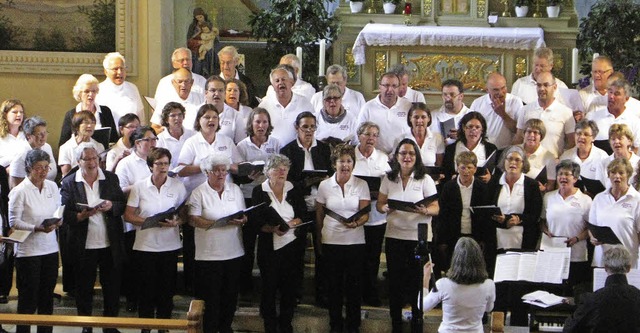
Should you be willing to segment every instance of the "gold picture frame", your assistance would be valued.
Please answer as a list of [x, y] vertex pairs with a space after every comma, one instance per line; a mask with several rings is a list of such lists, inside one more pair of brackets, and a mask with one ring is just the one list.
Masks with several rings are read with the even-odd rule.
[[[0, 50], [0, 73], [50, 74], [77, 75], [87, 73], [102, 76], [103, 72], [102, 62], [106, 53], [60, 52], [32, 51], [18, 51]], [[115, 50], [127, 58], [127, 75], [136, 76], [138, 71], [137, 56], [137, 8], [135, 8], [137, 1], [133, 0], [116, 0], [116, 43]]]

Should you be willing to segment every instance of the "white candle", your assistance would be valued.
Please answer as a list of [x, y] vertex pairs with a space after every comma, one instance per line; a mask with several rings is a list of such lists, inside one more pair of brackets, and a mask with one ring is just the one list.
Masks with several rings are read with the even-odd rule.
[[577, 48], [573, 48], [572, 53], [572, 62], [571, 79], [572, 79], [571, 83], [576, 83], [578, 82], [579, 62], [578, 50]]
[[599, 53], [594, 53], [593, 55], [593, 59], [594, 59], [598, 57], [599, 57]]
[[302, 53], [302, 49], [301, 47], [297, 47], [296, 50], [296, 55], [299, 61], [300, 65], [300, 69], [298, 75], [300, 78], [302, 74], [303, 62], [303, 58], [302, 60], [303, 55]]
[[319, 76], [324, 76], [325, 66], [325, 56], [326, 40], [321, 38], [320, 42], [319, 53]]

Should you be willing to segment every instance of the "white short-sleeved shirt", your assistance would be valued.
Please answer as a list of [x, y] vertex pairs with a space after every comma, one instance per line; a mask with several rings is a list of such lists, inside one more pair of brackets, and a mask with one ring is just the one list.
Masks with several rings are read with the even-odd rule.
[[60, 207], [61, 199], [57, 185], [53, 181], [45, 180], [41, 191], [31, 182], [29, 178], [25, 178], [22, 182], [9, 192], [9, 223], [11, 227], [20, 230], [31, 230], [32, 232], [23, 243], [17, 244], [16, 253], [16, 257], [28, 257], [44, 255], [58, 252], [58, 246], [57, 237], [55, 232], [33, 232], [36, 226], [39, 226], [45, 219], [53, 217], [55, 211]]
[[[287, 181], [284, 186], [283, 193], [283, 200], [279, 201], [273, 192], [267, 179], [260, 185], [262, 189], [267, 194], [271, 200], [270, 208], [271, 206], [285, 222], [290, 221], [295, 218], [295, 212], [292, 206], [286, 200], [289, 191], [293, 189], [293, 184]], [[294, 231], [290, 228], [285, 234], [281, 236], [273, 232], [273, 243], [274, 251], [277, 251], [295, 240], [296, 238]]]
[[132, 152], [132, 149], [125, 146], [123, 142], [122, 136], [109, 150], [107, 153], [106, 162], [106, 170], [113, 172], [115, 168], [117, 162], [117, 157], [122, 154], [126, 151]]
[[[195, 228], [195, 260], [204, 261], [217, 261], [233, 259], [244, 255], [242, 239], [242, 228], [236, 225], [229, 224], [223, 227], [214, 227], [209, 229]], [[214, 220], [230, 215], [246, 208], [243, 196], [239, 187], [232, 183], [226, 182], [223, 189], [222, 197], [206, 182], [197, 187], [191, 194], [189, 201], [189, 214], [199, 216], [205, 219]]]
[[[98, 212], [88, 218], [88, 227], [85, 245], [85, 249], [100, 249], [108, 247], [110, 245], [107, 233], [106, 222], [103, 212]], [[81, 172], [75, 172], [75, 183], [81, 183], [85, 191], [87, 202], [94, 202], [100, 199], [100, 181], [106, 179], [104, 174], [101, 169], [98, 169], [98, 177], [91, 186], [88, 183], [83, 177]]]
[[626, 124], [629, 128], [634, 136], [633, 146], [640, 147], [640, 119], [632, 113], [628, 112], [630, 110], [625, 110], [620, 116], [616, 117], [610, 113], [606, 107], [604, 107], [588, 114], [587, 119], [594, 121], [598, 127], [599, 131], [598, 135], [593, 139], [598, 140], [608, 140], [610, 125], [617, 124]]
[[[569, 238], [576, 237], [587, 228], [587, 222], [589, 219], [589, 211], [592, 203], [592, 199], [578, 189], [576, 193], [570, 196], [565, 199], [560, 195], [558, 190], [546, 193], [543, 199], [543, 207], [541, 216], [546, 219], [549, 231], [555, 236]], [[578, 242], [571, 247], [571, 262], [582, 262], [587, 261], [587, 239]]]
[[[372, 177], [384, 177], [385, 173], [391, 170], [388, 160], [388, 156], [378, 149], [374, 149], [373, 153], [368, 157], [364, 156], [357, 147], [355, 150], [356, 160], [352, 175]], [[370, 213], [369, 219], [364, 226], [376, 226], [386, 223], [386, 214], [378, 212], [375, 207], [378, 200], [372, 200], [372, 209]], [[372, 189], [370, 187], [369, 191], [378, 191], [380, 188]]]
[[402, 98], [408, 99], [411, 103], [415, 103], [417, 102], [422, 103], [426, 103], [426, 98], [425, 100], [424, 94], [411, 88], [412, 87], [407, 87], [407, 89], [406, 93]]
[[452, 333], [467, 332], [480, 333], [484, 332], [482, 318], [485, 312], [490, 312], [493, 308], [496, 296], [495, 291], [495, 285], [493, 281], [489, 279], [485, 279], [483, 283], [468, 285], [459, 284], [447, 278], [443, 278], [436, 281], [437, 291], [424, 289], [423, 307], [425, 312], [432, 309], [438, 304], [442, 302], [442, 321], [438, 329], [438, 333]]
[[[58, 165], [62, 166], [65, 165], [70, 165], [72, 168], [78, 165], [78, 163], [75, 157], [75, 148], [78, 147], [78, 143], [77, 143], [74, 135], [59, 148], [59, 154]], [[96, 148], [97, 153], [100, 154], [105, 150], [103, 145], [97, 141], [91, 138], [90, 143], [94, 144]]]
[[250, 113], [252, 112], [252, 108], [244, 105], [240, 105], [239, 110], [234, 110], [236, 113], [237, 120], [236, 130], [234, 136], [234, 141], [239, 142], [247, 137], [246, 127], [249, 119]]
[[541, 144], [536, 151], [532, 154], [527, 157], [530, 165], [530, 171], [525, 175], [533, 179], [536, 179], [542, 170], [546, 167], [546, 174], [547, 180], [556, 180], [556, 173], [555, 169], [556, 163], [557, 165], [555, 156], [545, 148]]
[[[595, 88], [592, 84], [584, 88], [579, 91], [579, 94], [582, 100], [585, 112], [585, 114], [588, 114], [602, 108], [606, 108], [608, 100], [608, 94], [601, 95]], [[634, 115], [640, 117], [640, 101], [631, 96], [625, 104], [626, 110], [632, 112], [630, 113]]]
[[[496, 145], [497, 149], [501, 150], [511, 145], [515, 134], [505, 126], [504, 121], [493, 109], [490, 95], [487, 94], [475, 99], [471, 105], [470, 109], [478, 112], [482, 114], [486, 121], [487, 125], [486, 133], [488, 141]], [[507, 93], [505, 100], [505, 111], [509, 117], [516, 121], [517, 121], [523, 107], [523, 103], [521, 99], [513, 94]]]
[[525, 123], [530, 119], [539, 119], [543, 121], [546, 129], [546, 134], [540, 145], [543, 146], [556, 157], [560, 156], [564, 152], [565, 142], [565, 136], [575, 132], [575, 120], [573, 117], [573, 112], [567, 107], [562, 104], [556, 98], [550, 106], [544, 109], [540, 106], [537, 100], [533, 103], [524, 106], [517, 123], [518, 130], [526, 130]]
[[[206, 141], [201, 132], [198, 132], [185, 141], [178, 159], [178, 164], [191, 165], [199, 165], [202, 160], [211, 154], [221, 154], [228, 157], [230, 163], [238, 163], [242, 161], [235, 144], [230, 138], [223, 135], [217, 134], [214, 142], [210, 144]], [[185, 186], [189, 192], [207, 180], [205, 173], [199, 173], [191, 176], [185, 177]]]
[[[160, 213], [164, 212], [173, 207], [177, 209], [187, 198], [187, 193], [183, 184], [177, 179], [168, 177], [159, 190], [151, 181], [151, 175], [135, 183], [131, 191], [128, 199], [127, 206], [136, 208], [136, 214], [144, 218]], [[137, 229], [133, 249], [138, 251], [153, 252], [162, 252], [178, 250], [182, 247], [178, 227], [162, 227], [158, 228]]]
[[115, 174], [119, 177], [119, 184], [122, 189], [134, 184], [137, 182], [150, 176], [151, 172], [146, 160], [137, 155], [134, 150], [132, 154], [122, 159], [118, 164], [115, 170]]
[[[169, 74], [160, 79], [158, 83], [154, 97], [156, 101], [160, 100], [172, 92], [176, 93], [172, 83], [173, 74]], [[206, 82], [206, 78], [196, 73], [192, 73], [192, 77], [194, 81], [191, 90], [192, 93], [199, 95], [202, 100], [204, 100]], [[158, 110], [157, 106], [154, 110]]]
[[[309, 102], [316, 92], [315, 88], [309, 83], [299, 78], [298, 78], [292, 87], [292, 92], [299, 95], [303, 97]], [[273, 86], [269, 85], [267, 89], [266, 96], [271, 98], [275, 98], [275, 92]]]
[[99, 94], [96, 95], [96, 104], [108, 106], [111, 109], [114, 120], [114, 124], [117, 126], [121, 117], [130, 113], [136, 114], [142, 124], [146, 124], [146, 119], [143, 105], [138, 88], [135, 84], [126, 81], [119, 85], [115, 84], [108, 78], [99, 84]]
[[352, 140], [355, 138], [358, 124], [357, 123], [357, 119], [355, 114], [348, 111], [342, 120], [336, 123], [330, 123], [326, 121], [320, 111], [315, 114], [317, 122], [317, 128], [315, 136], [318, 140], [323, 140], [329, 137], [337, 138], [343, 140]]
[[486, 163], [488, 157], [486, 153], [485, 145], [481, 140], [476, 146], [473, 150], [469, 150], [462, 141], [458, 141], [455, 143], [454, 160], [454, 167], [457, 171], [457, 162], [455, 162], [455, 158], [462, 152], [467, 152], [471, 151], [476, 155], [477, 159], [477, 165], [480, 166]]
[[185, 109], [185, 116], [183, 122], [183, 126], [188, 129], [193, 130], [198, 109], [204, 102], [204, 97], [194, 93], [193, 85], [191, 92], [187, 98], [187, 99], [182, 100], [172, 86], [172, 91], [168, 91], [166, 95], [161, 98], [156, 98], [156, 107], [154, 112], [151, 117], [150, 122], [158, 125], [162, 124], [162, 110], [167, 103], [172, 102], [176, 102], [182, 105]]
[[271, 135], [275, 137], [284, 145], [296, 139], [295, 123], [296, 117], [301, 113], [305, 111], [313, 112], [313, 107], [309, 101], [303, 97], [297, 94], [293, 94], [291, 100], [287, 106], [285, 107], [278, 102], [277, 98], [265, 97], [259, 105], [259, 107], [265, 108], [269, 113], [271, 120], [271, 124], [274, 128]]
[[[245, 131], [246, 129], [246, 118], [243, 118], [241, 114], [230, 106], [224, 103], [223, 111], [219, 115], [219, 123], [220, 129], [217, 134], [222, 134], [232, 139], [236, 143], [243, 139], [246, 135]], [[202, 105], [197, 108], [199, 109]]]
[[581, 176], [593, 180], [598, 178], [597, 171], [602, 162], [602, 160], [608, 157], [608, 154], [603, 150], [593, 145], [592, 145], [590, 153], [588, 157], [583, 161], [579, 157], [577, 153], [577, 146], [565, 151], [560, 157], [559, 160], [561, 161], [567, 159], [577, 163], [581, 167], [580, 172]]
[[[365, 181], [352, 175], [350, 179], [344, 184], [344, 194], [336, 179], [335, 175], [321, 182], [318, 188], [317, 202], [325, 206], [343, 217], [349, 217], [358, 212], [360, 200], [371, 201], [369, 189]], [[322, 236], [322, 244], [346, 245], [365, 244], [364, 228], [348, 228], [343, 224], [326, 214], [323, 221]]]
[[455, 115], [447, 113], [443, 105], [438, 111], [432, 112], [432, 123], [429, 128], [429, 132], [430, 131], [441, 134], [445, 142], [445, 146], [456, 141], [448, 137], [448, 133], [442, 133], [441, 124], [446, 121], [453, 118], [455, 123], [455, 128], [457, 129], [463, 116], [472, 111], [472, 110], [465, 106], [464, 104], [460, 111]]
[[[418, 145], [420, 152], [423, 164], [426, 166], [435, 166], [436, 159], [436, 155], [440, 154], [444, 154], [445, 148], [443, 138], [440, 133], [435, 133], [431, 130], [427, 130], [427, 134], [422, 146]], [[407, 138], [412, 140], [418, 144], [417, 141], [413, 135], [410, 131], [401, 139], [399, 139], [396, 146], [402, 139]]]
[[[614, 160], [614, 155], [612, 154], [601, 160], [601, 161], [596, 167], [596, 179], [600, 181], [606, 188], [611, 188], [611, 183], [608, 174], [607, 169], [608, 165]], [[633, 174], [629, 177], [628, 181], [629, 185], [634, 186], [635, 184], [636, 176], [638, 172], [638, 165], [640, 161], [640, 157], [631, 151], [631, 157], [629, 161], [633, 169]]]
[[[523, 173], [514, 185], [512, 190], [509, 189], [509, 186], [506, 181], [506, 174], [503, 174], [499, 181], [501, 188], [497, 203], [497, 205], [501, 210], [504, 215], [513, 214], [523, 214], [525, 206], [524, 191], [524, 180], [525, 176]], [[524, 228], [519, 225], [507, 229], [497, 228], [497, 247], [506, 249], [511, 248], [521, 248]]]
[[[515, 95], [521, 98], [525, 104], [530, 104], [536, 102], [538, 98], [537, 91], [537, 82], [533, 78], [533, 74], [530, 74], [515, 81], [513, 85], [511, 90], [511, 94]], [[558, 96], [558, 89], [561, 88], [568, 89], [567, 85], [561, 80], [559, 78], [555, 78], [557, 86], [556, 92], [554, 96]]]
[[[621, 242], [631, 255], [631, 260], [632, 268], [637, 268], [638, 256], [640, 225], [640, 194], [633, 187], [629, 187], [628, 192], [617, 200], [610, 194], [609, 190], [600, 193], [595, 196], [589, 214], [589, 222], [598, 226], [606, 226], [610, 227]], [[595, 247], [592, 266], [599, 267], [604, 267], [602, 259], [605, 251], [612, 245], [604, 244]]]
[[411, 104], [407, 99], [398, 98], [395, 104], [390, 108], [381, 103], [378, 95], [373, 99], [365, 103], [361, 111], [357, 122], [358, 126], [366, 121], [370, 121], [378, 125], [380, 129], [380, 134], [376, 148], [380, 149], [386, 154], [390, 154], [395, 148], [394, 144], [406, 133], [409, 128], [407, 121], [407, 117]]
[[[413, 172], [403, 190], [402, 181], [399, 175], [396, 181], [389, 180], [387, 176], [383, 178], [380, 189], [381, 194], [387, 195], [388, 199], [392, 199], [411, 202], [416, 202], [433, 195], [437, 193], [434, 181], [427, 174], [420, 180], [414, 178]], [[428, 241], [431, 241], [432, 237], [431, 216], [427, 216], [420, 214], [395, 210], [387, 215], [387, 223], [385, 237], [403, 240], [418, 241], [417, 228], [418, 223], [425, 223], [429, 224], [429, 230]]]
[[[363, 95], [359, 92], [350, 88], [346, 87], [344, 93], [342, 97], [342, 104], [343, 108], [349, 112], [357, 116], [366, 102]], [[316, 93], [315, 93], [311, 99], [311, 103], [315, 112], [319, 112], [324, 106], [323, 101], [323, 92], [321, 91]]]
[[[25, 167], [25, 162], [27, 153], [32, 149], [30, 145], [26, 142], [25, 142], [23, 147], [24, 149], [23, 153], [19, 154], [10, 164], [10, 176], [18, 178], [25, 178], [27, 174]], [[50, 161], [49, 165], [50, 169], [47, 174], [47, 180], [55, 181], [57, 174], [57, 166], [52, 150], [51, 146], [46, 142], [40, 149], [48, 153], [50, 158], [49, 161]]]
[[18, 135], [14, 136], [11, 134], [7, 134], [4, 138], [0, 138], [0, 165], [4, 167], [9, 166], [12, 160], [16, 158], [23, 150], [23, 144], [28, 142], [27, 141], [23, 131], [19, 131]]
[[178, 166], [178, 159], [183, 146], [187, 139], [193, 136], [196, 132], [192, 130], [187, 129], [183, 127], [183, 133], [178, 140], [170, 135], [168, 129], [158, 134], [158, 139], [156, 147], [165, 148], [170, 151], [172, 156], [171, 161], [171, 167], [172, 169]]
[[[274, 136], [269, 136], [266, 142], [259, 147], [251, 141], [250, 137], [248, 137], [239, 142], [237, 147], [240, 157], [243, 162], [266, 161], [270, 155], [279, 153], [281, 146], [278, 140]], [[253, 189], [256, 186], [260, 184], [264, 181], [265, 177], [259, 177], [250, 183], [239, 185], [245, 198], [251, 198]]]

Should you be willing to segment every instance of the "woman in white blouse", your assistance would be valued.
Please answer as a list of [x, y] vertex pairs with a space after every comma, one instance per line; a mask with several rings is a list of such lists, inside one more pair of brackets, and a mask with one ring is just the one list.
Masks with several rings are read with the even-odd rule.
[[114, 172], [119, 161], [131, 154], [133, 145], [134, 143], [130, 141], [130, 135], [141, 125], [139, 117], [133, 113], [128, 113], [119, 118], [118, 127], [120, 135], [120, 139], [111, 148], [107, 154], [106, 163], [106, 171]]
[[237, 304], [239, 275], [244, 251], [242, 244], [242, 228], [247, 222], [247, 215], [231, 219], [227, 223], [216, 224], [217, 220], [245, 209], [245, 204], [242, 192], [239, 187], [231, 182], [226, 181], [230, 165], [229, 157], [221, 154], [211, 154], [204, 158], [199, 164], [202, 173], [206, 174], [206, 181], [197, 187], [191, 194], [189, 201], [190, 224], [195, 228], [195, 276], [194, 291], [197, 298], [205, 301], [205, 310], [203, 322], [204, 332], [232, 332], [231, 327]]
[[60, 165], [63, 178], [70, 170], [78, 165], [74, 152], [75, 148], [82, 142], [91, 142], [98, 148], [96, 149], [99, 154], [105, 150], [104, 146], [92, 138], [96, 125], [96, 119], [93, 113], [86, 111], [81, 111], [73, 114], [71, 121], [71, 126], [73, 130], [73, 135], [64, 144], [59, 147], [59, 155], [58, 164]]
[[[373, 306], [380, 306], [381, 302], [380, 300], [377, 286], [378, 282], [378, 274], [380, 263], [380, 258], [386, 225], [386, 215], [377, 211], [376, 209], [372, 209], [369, 220], [364, 224], [365, 240], [365, 258], [362, 283], [363, 301], [367, 304]], [[378, 125], [372, 122], [364, 122], [359, 127], [357, 131], [359, 145], [356, 148], [355, 153], [356, 159], [353, 174], [357, 176], [374, 177], [381, 179], [390, 169], [388, 161], [388, 156], [383, 152], [375, 148], [380, 134], [380, 130]], [[378, 181], [378, 185], [373, 187], [369, 184], [369, 189], [372, 201], [371, 206], [375, 207], [380, 184]]]
[[445, 149], [444, 142], [441, 134], [428, 130], [432, 123], [431, 112], [425, 103], [417, 103], [413, 103], [407, 115], [407, 122], [410, 128], [410, 133], [406, 134], [406, 138], [410, 138], [414, 140], [420, 148], [421, 157], [425, 166], [441, 166], [443, 161]]
[[[296, 304], [296, 292], [302, 281], [298, 274], [301, 258], [304, 254], [304, 237], [296, 234], [294, 228], [302, 223], [302, 218], [306, 213], [306, 206], [301, 189], [295, 188], [292, 183], [286, 180], [290, 167], [290, 161], [285, 155], [275, 154], [267, 158], [264, 171], [268, 179], [253, 189], [252, 201], [254, 205], [265, 203], [274, 210], [259, 216], [251, 216], [255, 228], [260, 229], [258, 245], [258, 264], [262, 281], [262, 294], [260, 308], [264, 323], [265, 333], [293, 333], [292, 321]], [[277, 311], [276, 304], [278, 292], [280, 294], [279, 311]]]
[[[183, 222], [177, 211], [187, 198], [187, 193], [182, 183], [177, 179], [168, 177], [171, 154], [166, 148], [152, 149], [146, 160], [148, 166], [151, 170], [151, 176], [141, 179], [132, 186], [124, 216], [125, 220], [134, 225], [141, 228], [136, 231], [133, 248], [137, 274], [139, 291], [139, 298], [138, 309], [140, 318], [171, 318], [176, 284], [178, 255], [181, 248], [179, 227]], [[172, 207], [177, 213], [146, 229], [144, 225], [148, 218], [160, 213], [166, 212]], [[142, 330], [147, 333], [151, 330]]]
[[541, 216], [543, 236], [541, 249], [544, 249], [550, 237], [564, 237], [566, 245], [571, 248], [571, 253], [569, 277], [569, 286], [573, 286], [578, 283], [589, 282], [592, 274], [587, 257], [587, 241], [588, 236], [587, 227], [588, 215], [592, 202], [591, 198], [574, 186], [580, 175], [580, 167], [577, 163], [570, 160], [561, 160], [556, 167], [558, 190], [546, 193], [543, 199], [543, 207]]
[[[369, 189], [365, 181], [352, 175], [356, 157], [354, 147], [343, 143], [334, 148], [331, 155], [331, 164], [335, 171], [334, 175], [320, 183], [316, 200], [316, 233], [321, 236], [316, 238], [316, 245], [324, 258], [326, 273], [328, 280], [330, 326], [332, 331], [341, 332], [345, 325], [348, 332], [358, 332], [360, 327], [361, 291], [362, 266], [364, 259], [365, 244], [364, 225], [369, 217], [368, 212], [351, 221], [339, 221], [324, 210], [327, 209], [347, 219], [370, 204], [370, 196]], [[342, 318], [343, 302], [346, 295], [346, 321]]]
[[537, 181], [541, 192], [546, 192], [555, 189], [555, 156], [540, 144], [546, 134], [546, 128], [542, 120], [533, 118], [525, 123], [523, 147], [530, 165], [529, 171], [525, 175]]
[[27, 152], [34, 149], [40, 149], [48, 153], [50, 157], [50, 169], [46, 178], [54, 182], [57, 175], [57, 166], [53, 155], [51, 146], [46, 142], [48, 137], [47, 124], [45, 120], [37, 116], [28, 118], [24, 122], [24, 131], [27, 141], [22, 145], [23, 151], [12, 160], [10, 170], [10, 178], [9, 183], [11, 188], [17, 186], [27, 175], [25, 168], [25, 160]]
[[[0, 165], [8, 169], [11, 162], [22, 150], [22, 143], [26, 142], [26, 138], [22, 130], [22, 125], [25, 115], [23, 104], [19, 100], [13, 99], [7, 99], [0, 106], [2, 113], [0, 116]], [[10, 169], [6, 171], [9, 173]]]
[[186, 111], [185, 107], [179, 103], [175, 102], [168, 102], [163, 108], [161, 116], [161, 124], [166, 129], [158, 134], [158, 138], [157, 147], [167, 148], [175, 158], [171, 162], [171, 169], [178, 167], [178, 157], [186, 140], [195, 134], [193, 130], [185, 128], [183, 125]]
[[211, 154], [216, 154], [228, 158], [231, 171], [235, 172], [237, 169], [237, 164], [231, 164], [241, 162], [240, 156], [232, 139], [226, 136], [216, 134], [220, 129], [219, 115], [220, 111], [212, 104], [205, 104], [198, 109], [194, 126], [196, 133], [185, 142], [178, 158], [180, 168], [178, 175], [182, 177], [186, 177], [185, 186], [189, 192], [207, 180], [207, 176], [201, 172], [200, 162]]
[[450, 267], [445, 277], [438, 280], [435, 284], [437, 290], [428, 291], [431, 272], [431, 263], [426, 264], [424, 270], [423, 288], [425, 296], [423, 298], [423, 308], [425, 312], [434, 308], [437, 304], [442, 303], [442, 321], [438, 329], [438, 333], [455, 332], [475, 332], [480, 333], [484, 332], [482, 321], [483, 315], [491, 311], [496, 297], [495, 284], [488, 276], [481, 248], [476, 241], [468, 237], [460, 237], [455, 246]]
[[[437, 199], [427, 205], [421, 205], [413, 212], [400, 211], [389, 208], [388, 199], [416, 202], [437, 193], [434, 181], [426, 173], [426, 168], [422, 162], [419, 147], [412, 139], [403, 139], [396, 148], [391, 161], [391, 169], [382, 181], [376, 207], [379, 212], [387, 214], [387, 226], [385, 238], [385, 251], [388, 269], [390, 314], [393, 332], [402, 332], [402, 309], [405, 304], [412, 304], [412, 316], [418, 316], [417, 300], [418, 292], [420, 287], [419, 272], [421, 268], [413, 258], [415, 249], [418, 243], [418, 223], [431, 224], [432, 217], [438, 215], [439, 211]], [[428, 241], [431, 242], [432, 236], [428, 235]]]
[[632, 167], [632, 173], [626, 178], [630, 185], [637, 189], [640, 182], [638, 180], [638, 169], [640, 162], [640, 157], [632, 151], [634, 139], [634, 134], [627, 124], [613, 124], [609, 129], [609, 142], [614, 153], [601, 160], [598, 166], [597, 171], [598, 180], [603, 184], [605, 188], [609, 188], [612, 186], [609, 175], [608, 166], [614, 159], [623, 158], [629, 161]]
[[[25, 166], [28, 177], [9, 193], [9, 221], [12, 228], [19, 232], [30, 232], [23, 243], [17, 244], [15, 265], [17, 274], [16, 279], [18, 291], [18, 304], [17, 313], [22, 314], [53, 314], [53, 296], [58, 274], [58, 253], [59, 249], [55, 231], [61, 225], [62, 221], [46, 226], [42, 224], [45, 219], [52, 218], [60, 206], [61, 199], [57, 185], [46, 178], [49, 168], [49, 155], [41, 150], [32, 150], [26, 155]], [[16, 332], [23, 333], [30, 332], [30, 326], [18, 326]], [[52, 327], [38, 327], [38, 332], [43, 333], [52, 332]]]
[[353, 141], [353, 135], [356, 130], [357, 113], [353, 111], [347, 111], [342, 105], [342, 92], [339, 86], [335, 84], [328, 84], [323, 91], [323, 108], [316, 114], [317, 124], [317, 129], [315, 135], [317, 139], [330, 143], [337, 140], [342, 141]]
[[[607, 172], [611, 185], [607, 190], [598, 194], [594, 199], [589, 214], [589, 223], [599, 226], [607, 226], [611, 228], [622, 244], [630, 252], [632, 269], [638, 267], [638, 251], [640, 243], [640, 193], [629, 184], [628, 178], [632, 176], [633, 170], [631, 163], [626, 158], [616, 158], [607, 165]], [[603, 267], [602, 257], [604, 252], [614, 245], [602, 243], [590, 233], [591, 243], [595, 245], [592, 266], [597, 267]]]
[[[225, 79], [225, 88], [226, 92], [225, 97], [225, 103], [230, 106], [239, 113], [238, 116], [241, 124], [245, 124], [252, 110], [248, 105], [248, 95], [246, 85], [240, 80], [234, 78]], [[244, 139], [247, 135], [242, 129], [238, 129], [235, 134], [235, 139]]]

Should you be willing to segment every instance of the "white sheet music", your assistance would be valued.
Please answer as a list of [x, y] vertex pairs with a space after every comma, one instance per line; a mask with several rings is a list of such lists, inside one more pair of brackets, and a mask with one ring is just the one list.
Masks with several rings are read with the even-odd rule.
[[570, 258], [570, 248], [542, 251], [534, 253], [527, 253], [509, 252], [497, 256], [494, 277], [494, 282], [511, 281], [524, 281], [559, 284], [568, 277]]
[[563, 248], [538, 252], [534, 281], [539, 282], [555, 283], [559, 284], [562, 283], [562, 279], [568, 279], [570, 259], [570, 248]]
[[567, 248], [567, 244], [566, 243], [567, 237], [558, 236], [554, 237], [550, 237], [543, 233], [542, 234], [540, 250], [546, 250], [552, 248]]

